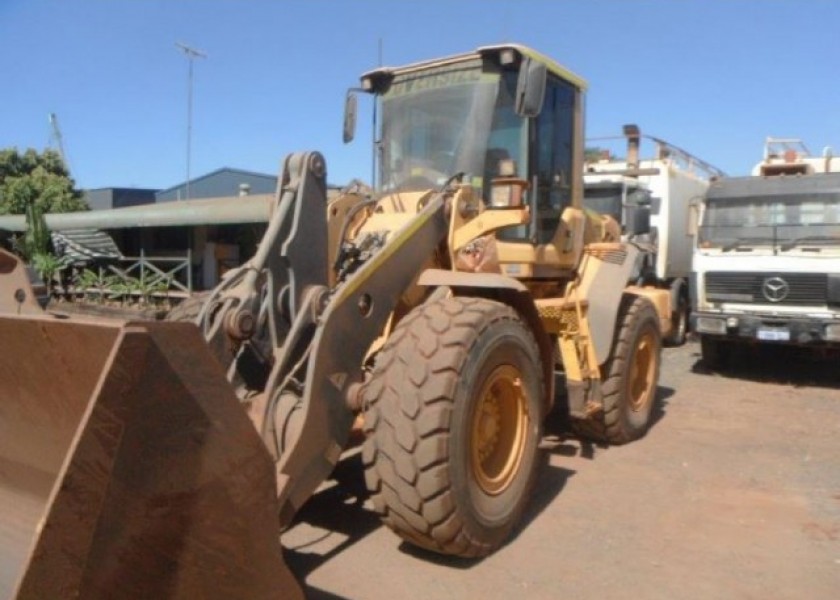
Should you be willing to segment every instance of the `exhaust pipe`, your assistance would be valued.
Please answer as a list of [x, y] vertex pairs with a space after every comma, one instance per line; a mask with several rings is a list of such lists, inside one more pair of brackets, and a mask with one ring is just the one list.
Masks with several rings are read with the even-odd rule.
[[641, 134], [638, 126], [634, 124], [627, 124], [623, 126], [623, 133], [627, 140], [627, 156], [626, 158], [627, 168], [631, 173], [631, 177], [638, 177], [638, 175], [633, 173], [638, 171], [640, 164], [640, 142]]

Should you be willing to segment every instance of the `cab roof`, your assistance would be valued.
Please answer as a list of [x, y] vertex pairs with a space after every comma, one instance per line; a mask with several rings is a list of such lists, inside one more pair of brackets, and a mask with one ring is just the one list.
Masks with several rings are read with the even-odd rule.
[[525, 57], [530, 58], [544, 64], [550, 72], [573, 85], [582, 91], [586, 90], [588, 84], [583, 78], [551, 59], [531, 48], [520, 44], [501, 44], [480, 47], [474, 51], [450, 56], [426, 60], [397, 67], [383, 67], [364, 73], [361, 78], [363, 88], [367, 91], [374, 91], [382, 83], [398, 75], [461, 62], [493, 56], [502, 64], [517, 64]]

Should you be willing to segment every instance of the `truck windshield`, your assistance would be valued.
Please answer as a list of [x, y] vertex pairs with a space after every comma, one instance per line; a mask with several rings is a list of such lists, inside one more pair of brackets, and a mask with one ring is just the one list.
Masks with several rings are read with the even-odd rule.
[[485, 193], [489, 178], [495, 174], [501, 159], [514, 159], [518, 173], [526, 167], [519, 158], [526, 155], [526, 122], [513, 111], [513, 91], [515, 87], [515, 75], [491, 71], [478, 60], [463, 63], [397, 75], [381, 98], [382, 116], [380, 138], [380, 184], [383, 190], [423, 190], [439, 186], [456, 173], [464, 172], [480, 194]]
[[584, 198], [584, 206], [600, 214], [612, 216], [619, 224], [622, 220], [623, 188], [622, 184], [618, 183], [610, 183], [606, 184], [601, 184], [585, 185]]
[[764, 245], [771, 245], [784, 250], [799, 246], [840, 245], [840, 194], [811, 194], [762, 197], [714, 198], [708, 199], [698, 241], [702, 247], [722, 247], [726, 250]]
[[625, 220], [624, 213], [627, 208], [650, 205], [652, 201], [650, 191], [625, 184], [614, 182], [602, 182], [600, 183], [586, 183], [584, 190], [584, 206], [600, 214], [610, 216], [623, 225]]

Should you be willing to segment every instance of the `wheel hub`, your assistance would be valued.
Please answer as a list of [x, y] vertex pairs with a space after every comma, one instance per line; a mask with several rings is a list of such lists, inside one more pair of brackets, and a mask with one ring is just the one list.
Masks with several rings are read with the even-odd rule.
[[653, 333], [645, 332], [638, 340], [631, 367], [628, 380], [630, 404], [633, 411], [640, 411], [648, 404], [653, 393], [654, 377], [656, 365], [656, 344]]
[[527, 399], [519, 370], [510, 365], [503, 365], [496, 368], [487, 379], [482, 387], [473, 413], [470, 458], [472, 474], [484, 493], [494, 495], [501, 493], [508, 487], [518, 471], [524, 451], [528, 421]]

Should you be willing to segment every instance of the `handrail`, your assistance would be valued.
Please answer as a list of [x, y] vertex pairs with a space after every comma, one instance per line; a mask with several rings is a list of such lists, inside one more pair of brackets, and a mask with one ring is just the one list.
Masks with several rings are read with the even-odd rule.
[[[648, 158], [643, 160], [659, 160], [672, 159], [682, 165], [685, 170], [708, 179], [725, 177], [726, 173], [722, 170], [679, 147], [660, 138], [641, 133], [640, 138], [654, 142], [656, 150], [653, 159]], [[586, 142], [587, 146], [591, 142], [626, 140], [626, 136], [600, 136], [587, 138]]]

